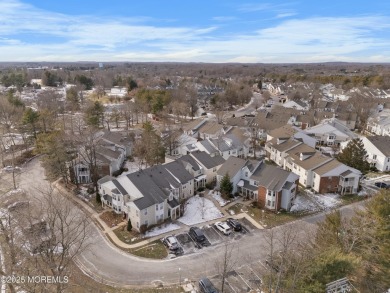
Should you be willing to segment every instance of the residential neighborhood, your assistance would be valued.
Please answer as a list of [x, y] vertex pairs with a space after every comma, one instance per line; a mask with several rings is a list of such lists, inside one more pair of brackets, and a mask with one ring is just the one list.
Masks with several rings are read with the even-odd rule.
[[[243, 79], [253, 73], [236, 73], [238, 64], [229, 69], [232, 77], [223, 78], [224, 67], [211, 66], [221, 77], [198, 76], [200, 65], [158, 65], [159, 77], [151, 78], [143, 73], [146, 69], [154, 71], [152, 64], [134, 65], [131, 76], [127, 67], [114, 66], [109, 70], [91, 63], [87, 70], [62, 64], [57, 67], [21, 69], [26, 75], [7, 67], [1, 74], [0, 116], [1, 126], [1, 195], [4, 203], [0, 206], [2, 236], [14, 237], [15, 245], [3, 240], [0, 250], [8, 252], [17, 247], [26, 265], [38, 273], [42, 254], [52, 266], [61, 267], [65, 257], [74, 267], [63, 268], [70, 275], [76, 269], [97, 287], [118, 284], [143, 287], [151, 286], [174, 292], [199, 292], [208, 284], [230, 293], [243, 292], [269, 292], [266, 285], [277, 288], [278, 284], [269, 280], [278, 274], [287, 281], [291, 276], [287, 268], [299, 255], [293, 245], [302, 245], [308, 253], [305, 265], [322, 273], [321, 260], [316, 254], [317, 250], [330, 258], [330, 266], [339, 260], [340, 255], [328, 255], [328, 246], [338, 252], [349, 240], [331, 237], [343, 235], [340, 230], [332, 231], [332, 223], [345, 223], [344, 212], [351, 217], [350, 239], [362, 237], [357, 231], [367, 232], [373, 224], [379, 229], [381, 222], [371, 224], [368, 213], [355, 213], [359, 209], [382, 214], [377, 209], [385, 205], [390, 187], [390, 137], [386, 131], [387, 107], [383, 100], [389, 89], [377, 91], [376, 84], [366, 88], [358, 83], [352, 88], [327, 84], [314, 86], [308, 76], [306, 82], [294, 82], [295, 70], [292, 66], [288, 81], [275, 80], [270, 73], [255, 79]], [[320, 287], [333, 286], [337, 276], [364, 288], [367, 284], [356, 283], [354, 275], [363, 273], [354, 267], [346, 276], [341, 269], [330, 279], [320, 279]], [[351, 255], [351, 267], [362, 261], [360, 252], [350, 243]], [[280, 241], [287, 238], [295, 242], [286, 244], [275, 253], [272, 241]], [[339, 67], [329, 67], [329, 72], [339, 78]], [[6, 268], [21, 274], [26, 272], [17, 266]], [[320, 79], [316, 67], [309, 67], [312, 75]], [[225, 272], [220, 272], [224, 262], [232, 266]], [[140, 269], [130, 271], [127, 264], [131, 262]], [[281, 66], [272, 69], [281, 74], [287, 69]], [[378, 236], [373, 236], [378, 246], [384, 241]], [[302, 289], [309, 285], [301, 275]], [[162, 78], [166, 69], [170, 80]], [[270, 239], [275, 230], [278, 238]], [[207, 262], [214, 264], [205, 271]], [[158, 273], [165, 277], [156, 281]], [[106, 84], [98, 82], [105, 76]], [[17, 84], [18, 78], [27, 80]], [[372, 258], [363, 260], [371, 264]]]

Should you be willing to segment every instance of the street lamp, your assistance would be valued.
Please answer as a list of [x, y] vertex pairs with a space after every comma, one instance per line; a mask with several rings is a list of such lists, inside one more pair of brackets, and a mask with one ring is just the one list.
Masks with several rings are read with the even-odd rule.
[[179, 266], [178, 270], [179, 268], [179, 284], [181, 287], [181, 269]]

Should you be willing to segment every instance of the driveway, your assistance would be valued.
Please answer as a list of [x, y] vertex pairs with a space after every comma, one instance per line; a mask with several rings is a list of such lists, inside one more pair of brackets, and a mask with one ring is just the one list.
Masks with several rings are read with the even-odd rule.
[[[96, 281], [118, 286], [131, 286], [152, 285], [159, 281], [165, 284], [179, 283], [179, 267], [181, 272], [181, 279], [196, 280], [203, 276], [213, 276], [217, 274], [216, 263], [223, 259], [224, 249], [224, 243], [217, 244], [209, 247], [205, 247], [191, 254], [168, 260], [153, 260], [136, 257], [125, 253], [116, 247], [101, 234], [97, 227], [93, 225], [91, 239], [94, 244], [80, 255], [76, 262], [85, 273], [93, 277]], [[234, 245], [235, 252], [234, 256], [237, 268], [255, 263], [266, 258], [267, 251], [261, 248], [265, 246], [264, 230], [260, 231], [253, 231], [250, 238], [244, 237], [240, 240], [234, 241], [229, 245]], [[40, 196], [36, 188], [48, 188], [48, 183], [45, 179], [43, 170], [38, 160], [36, 159], [29, 163], [20, 177], [20, 186], [35, 195]], [[302, 237], [307, 237], [306, 232], [315, 227], [315, 223], [323, 219], [325, 214], [320, 214], [274, 228], [274, 232], [278, 233], [287, 226], [300, 226], [298, 234]], [[342, 207], [342, 211], [351, 212], [358, 203], [353, 205]]]

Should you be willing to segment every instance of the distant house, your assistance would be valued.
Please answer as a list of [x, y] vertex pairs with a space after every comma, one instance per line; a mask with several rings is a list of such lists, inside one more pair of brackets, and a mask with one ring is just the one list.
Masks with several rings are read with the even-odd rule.
[[121, 98], [126, 96], [128, 92], [128, 89], [126, 87], [122, 87], [116, 86], [112, 88], [111, 88], [109, 92], [107, 92], [107, 95], [111, 97], [119, 97]]
[[298, 110], [305, 110], [305, 111], [309, 110], [310, 107], [309, 106], [307, 103], [299, 100], [298, 101], [290, 100], [283, 103], [283, 107], [286, 108], [290, 108]]
[[368, 118], [367, 122], [366, 131], [374, 135], [390, 136], [390, 109], [382, 109], [384, 110]]
[[312, 135], [307, 133], [301, 129], [297, 127], [288, 124], [279, 128], [272, 130], [267, 133], [267, 141], [269, 141], [274, 138], [278, 139], [287, 139], [291, 137], [308, 145], [314, 148], [316, 146], [317, 142], [317, 141]]
[[180, 203], [184, 200], [194, 195], [194, 178], [186, 169], [182, 163], [176, 161], [167, 164], [155, 166], [126, 175], [119, 176], [118, 178], [114, 178], [107, 176], [98, 181], [99, 190], [102, 200], [102, 204], [111, 207], [117, 214], [123, 214], [124, 218], [130, 219], [131, 223], [135, 230], [140, 231], [142, 226], [146, 227], [162, 223], [165, 219], [175, 219], [181, 216]]
[[347, 141], [353, 139], [358, 136], [353, 132], [340, 121], [336, 118], [324, 119], [320, 124], [315, 126], [305, 129], [305, 133], [314, 136], [314, 137], [319, 145], [323, 145], [332, 146], [334, 145], [339, 146], [341, 142]]
[[195, 189], [198, 189], [200, 187], [205, 187], [207, 183], [211, 183], [216, 181], [217, 172], [221, 166], [225, 161], [223, 157], [219, 156], [211, 156], [205, 152], [197, 151], [178, 158], [177, 157], [176, 162], [181, 162], [186, 169], [194, 178]]
[[[132, 149], [132, 143], [129, 138], [118, 133], [105, 131], [96, 136], [96, 148], [95, 150], [96, 154], [97, 176], [100, 178], [109, 175], [111, 176], [122, 167], [127, 156], [131, 155]], [[75, 159], [69, 164], [71, 178], [74, 182], [83, 184], [92, 182], [91, 165], [91, 156], [88, 149], [82, 148]]]
[[276, 139], [274, 138], [266, 143], [266, 150], [269, 158], [281, 167], [298, 175], [300, 184], [307, 188], [311, 188], [318, 193], [334, 192], [347, 193], [357, 193], [359, 181], [361, 172], [357, 170], [339, 162], [335, 159], [325, 155], [313, 148], [294, 138], [286, 139]]
[[217, 174], [217, 181], [220, 183], [223, 177], [226, 173], [229, 174], [231, 182], [233, 183], [233, 193], [237, 192], [246, 197], [258, 201], [259, 205], [267, 209], [275, 211], [282, 209], [289, 210], [291, 206], [292, 201], [295, 197], [297, 192], [298, 182], [299, 177], [293, 173], [271, 165], [267, 165], [262, 161], [246, 160], [239, 158], [230, 157], [221, 167]]
[[371, 166], [376, 168], [378, 171], [385, 172], [390, 170], [390, 136], [369, 136], [367, 137], [363, 137], [361, 138], [368, 156], [367, 160]]
[[207, 138], [203, 140], [198, 141], [195, 146], [198, 150], [206, 152], [212, 156], [218, 155], [222, 156], [226, 160], [229, 156], [242, 157], [247, 157], [250, 152], [250, 137], [248, 132], [246, 136], [244, 131], [236, 127], [230, 127], [228, 131], [216, 138]]

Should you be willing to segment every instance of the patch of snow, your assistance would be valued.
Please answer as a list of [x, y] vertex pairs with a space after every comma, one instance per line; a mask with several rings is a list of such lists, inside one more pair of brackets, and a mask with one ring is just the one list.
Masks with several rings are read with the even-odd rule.
[[219, 210], [213, 203], [211, 200], [205, 198], [201, 198], [197, 195], [189, 199], [186, 204], [184, 214], [181, 218], [177, 219], [182, 223], [188, 225], [194, 225], [200, 223], [205, 222], [223, 217], [223, 214]]
[[301, 212], [305, 211], [314, 212], [331, 209], [336, 207], [340, 205], [341, 201], [338, 194], [313, 194], [308, 191], [307, 195], [299, 195], [293, 200], [292, 205], [290, 212]]
[[172, 223], [168, 223], [170, 224], [164, 224], [160, 226], [154, 228], [150, 230], [145, 233], [145, 237], [151, 237], [159, 235], [172, 231], [180, 229], [180, 226], [176, 224]]
[[229, 202], [222, 198], [221, 193], [218, 191], [210, 191], [209, 194], [210, 195], [218, 202], [221, 207], [222, 207], [228, 204]]

